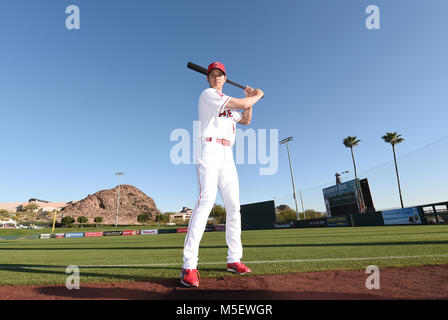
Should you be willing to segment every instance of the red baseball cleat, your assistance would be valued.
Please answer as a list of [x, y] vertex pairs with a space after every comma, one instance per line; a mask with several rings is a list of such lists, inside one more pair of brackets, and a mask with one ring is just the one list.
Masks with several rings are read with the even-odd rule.
[[251, 272], [251, 269], [242, 263], [241, 262], [237, 262], [235, 263], [228, 263], [227, 266], [227, 271], [234, 272], [238, 274], [246, 274]]
[[183, 269], [182, 267], [181, 272], [181, 282], [184, 286], [189, 287], [199, 287], [199, 280], [198, 278], [200, 277], [199, 273], [197, 269]]

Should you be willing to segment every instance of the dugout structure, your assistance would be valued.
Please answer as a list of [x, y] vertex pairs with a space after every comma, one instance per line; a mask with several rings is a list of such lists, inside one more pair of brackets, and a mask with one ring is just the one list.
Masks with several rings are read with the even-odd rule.
[[275, 215], [275, 204], [273, 200], [272, 201], [268, 201], [241, 205], [240, 209], [241, 215], [241, 226], [242, 230], [251, 230], [268, 229], [272, 229], [274, 226], [276, 218]]

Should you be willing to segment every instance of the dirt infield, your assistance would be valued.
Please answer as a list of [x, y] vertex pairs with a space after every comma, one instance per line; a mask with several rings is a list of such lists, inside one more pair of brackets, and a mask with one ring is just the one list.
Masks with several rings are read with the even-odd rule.
[[231, 275], [219, 278], [210, 279], [201, 279], [200, 288], [185, 288], [180, 285], [179, 279], [172, 279], [154, 282], [90, 283], [81, 285], [79, 290], [68, 290], [65, 285], [47, 286], [28, 286], [0, 287], [0, 299], [5, 300], [104, 300], [116, 299], [137, 300], [192, 300], [196, 299], [207, 300], [339, 300], [418, 299], [448, 299], [448, 265], [437, 265], [417, 267], [387, 268], [380, 268], [380, 289], [366, 289], [366, 281], [369, 276], [364, 270], [341, 270], [279, 275], [249, 276], [239, 276]]

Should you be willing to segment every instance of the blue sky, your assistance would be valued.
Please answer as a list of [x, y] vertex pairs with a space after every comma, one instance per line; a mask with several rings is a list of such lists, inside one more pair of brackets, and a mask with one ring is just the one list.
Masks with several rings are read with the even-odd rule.
[[[183, 128], [192, 132], [193, 121], [197, 119], [197, 98], [207, 84], [203, 76], [186, 68], [188, 60], [204, 66], [217, 59], [225, 64], [229, 79], [263, 89], [266, 97], [254, 107], [251, 129], [278, 129], [280, 139], [292, 135], [295, 139], [290, 146], [296, 186], [303, 191], [305, 207], [324, 210], [322, 188], [333, 184], [335, 171], [353, 170], [350, 153], [342, 144], [342, 139], [350, 135], [362, 140], [355, 152], [359, 175], [369, 179], [376, 209], [399, 207], [391, 148], [380, 139], [388, 131], [397, 131], [407, 140], [396, 148], [405, 206], [447, 200], [448, 108], [446, 44], [448, 3], [444, 1], [310, 1], [122, 1], [5, 1], [0, 3], [0, 64], [0, 115], [2, 130], [0, 141], [0, 202], [25, 201], [32, 197], [55, 201], [79, 200], [97, 191], [114, 187], [118, 182], [115, 172], [124, 171], [121, 182], [134, 185], [153, 198], [161, 211], [178, 211], [183, 206], [193, 207], [198, 193], [195, 165], [173, 165], [170, 161], [170, 149], [176, 144], [169, 139], [172, 130]], [[274, 199], [291, 205], [291, 184], [287, 155], [284, 146], [279, 146], [279, 169], [274, 176], [259, 175], [260, 163], [238, 165], [241, 204]], [[372, 3], [380, 8], [381, 30], [367, 30], [365, 8]], [[80, 30], [66, 30], [66, 6], [79, 5], [81, 21]], [[243, 97], [242, 90], [226, 85], [223, 91], [232, 96]]]

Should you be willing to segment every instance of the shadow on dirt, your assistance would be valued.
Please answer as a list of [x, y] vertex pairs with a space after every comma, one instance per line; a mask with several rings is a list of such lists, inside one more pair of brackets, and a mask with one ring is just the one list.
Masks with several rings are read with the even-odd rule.
[[238, 290], [189, 288], [185, 288], [180, 285], [178, 279], [171, 279], [156, 283], [147, 283], [146, 285], [141, 283], [134, 288], [128, 283], [119, 283], [105, 286], [101, 284], [100, 285], [90, 284], [82, 286], [78, 289], [69, 290], [64, 286], [49, 286], [39, 287], [35, 289], [35, 293], [43, 299], [97, 299], [102, 300], [107, 299], [152, 300], [217, 300], [221, 301], [226, 300], [375, 300], [384, 298], [370, 294], [339, 293], [323, 292], [295, 292], [263, 290]]

